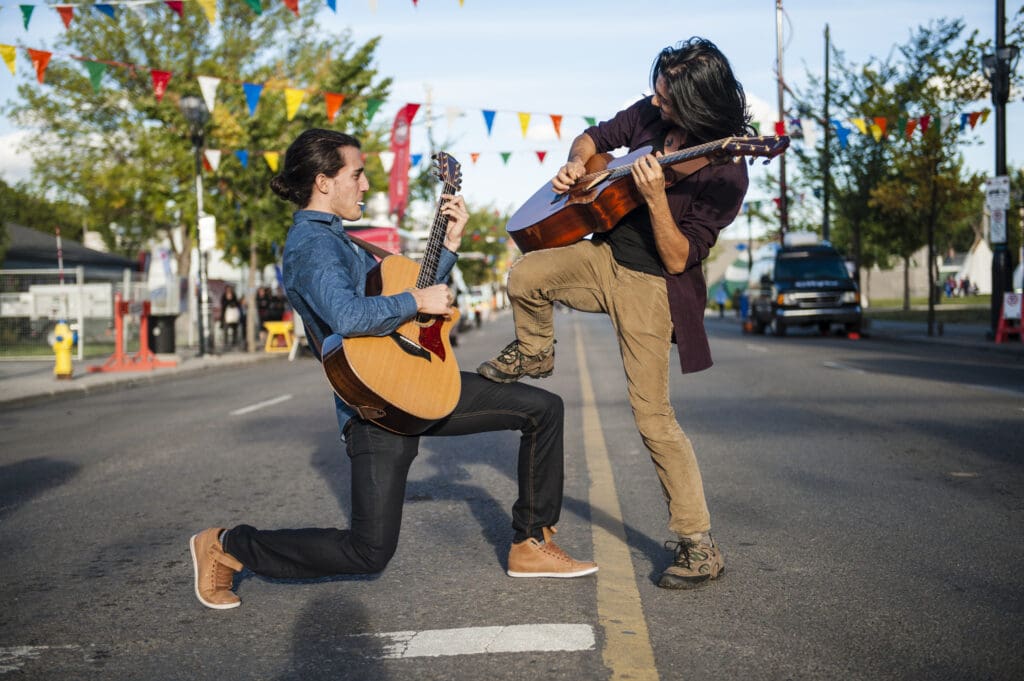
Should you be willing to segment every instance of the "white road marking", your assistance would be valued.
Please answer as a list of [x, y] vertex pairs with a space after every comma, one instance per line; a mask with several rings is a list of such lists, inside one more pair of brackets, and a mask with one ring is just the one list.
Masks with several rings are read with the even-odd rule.
[[745, 344], [745, 348], [751, 351], [757, 352], [764, 353], [768, 352], [768, 347], [757, 345], [751, 344], [747, 343], [749, 344]]
[[25, 663], [31, 660], [38, 659], [41, 653], [52, 650], [71, 649], [79, 649], [78, 645], [69, 645], [47, 646], [20, 646], [0, 647], [0, 674], [5, 674], [9, 672], [21, 670]]
[[827, 368], [836, 369], [850, 372], [862, 375], [868, 373], [863, 370], [853, 367], [839, 363], [829, 361], [822, 364]]
[[592, 650], [595, 646], [595, 638], [592, 626], [579, 624], [531, 624], [397, 632], [364, 635], [384, 640], [383, 657], [390, 659], [502, 653], [568, 651]]
[[286, 394], [275, 398], [231, 411], [229, 415], [236, 416], [242, 415], [292, 399], [292, 394]]

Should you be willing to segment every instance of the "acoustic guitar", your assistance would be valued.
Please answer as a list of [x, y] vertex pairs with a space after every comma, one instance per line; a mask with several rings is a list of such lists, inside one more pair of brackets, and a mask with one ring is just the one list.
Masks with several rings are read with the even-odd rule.
[[[324, 339], [321, 349], [323, 367], [328, 380], [338, 397], [357, 412], [360, 417], [396, 433], [414, 435], [421, 433], [436, 421], [448, 415], [457, 404], [461, 390], [461, 378], [449, 337], [450, 327], [458, 322], [459, 312], [453, 308], [450, 319], [437, 315], [418, 315], [386, 336], [364, 336], [343, 338], [336, 333]], [[413, 288], [424, 288], [434, 285], [448, 221], [438, 205], [421, 264], [402, 255], [387, 255], [367, 275], [367, 295], [394, 295]], [[457, 194], [461, 186], [461, 164], [442, 151], [434, 156], [434, 173], [443, 183], [443, 194]]]
[[[506, 229], [521, 251], [526, 252], [572, 244], [591, 233], [609, 231], [625, 216], [644, 202], [631, 176], [632, 163], [652, 152], [649, 145], [616, 159], [609, 154], [595, 154], [586, 164], [587, 174], [581, 178], [565, 193], [556, 193], [550, 181], [511, 216]], [[790, 141], [788, 136], [762, 136], [758, 137], [730, 137], [691, 147], [662, 156], [657, 160], [661, 166], [670, 166], [665, 173], [668, 186], [706, 166], [710, 159], [745, 156], [765, 157], [767, 161], [784, 152]]]

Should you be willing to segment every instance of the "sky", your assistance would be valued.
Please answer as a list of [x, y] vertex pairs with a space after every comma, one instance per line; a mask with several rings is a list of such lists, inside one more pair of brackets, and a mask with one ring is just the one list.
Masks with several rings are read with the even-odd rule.
[[[558, 171], [573, 138], [586, 127], [584, 115], [604, 120], [648, 92], [651, 63], [660, 49], [696, 34], [714, 41], [728, 58], [744, 88], [755, 119], [769, 135], [778, 114], [776, 82], [776, 10], [774, 0], [733, 0], [717, 3], [662, 0], [559, 2], [552, 0], [462, 0], [419, 0], [336, 0], [336, 14], [325, 8], [317, 20], [326, 32], [350, 29], [356, 44], [381, 35], [376, 63], [380, 73], [394, 79], [390, 97], [374, 120], [388, 123], [406, 102], [421, 103], [412, 131], [411, 153], [427, 153], [426, 106], [430, 100], [434, 137], [463, 165], [463, 191], [471, 205], [509, 209], [520, 205]], [[833, 43], [855, 64], [889, 53], [894, 43], [904, 43], [915, 28], [941, 17], [960, 17], [984, 39], [994, 36], [995, 2], [952, 0], [864, 0], [842, 3], [813, 0], [784, 0], [783, 75], [790, 86], [799, 89], [809, 73], [823, 73], [825, 24], [829, 24]], [[0, 9], [0, 43], [46, 49], [63, 28], [55, 9], [39, 6], [26, 32], [16, 2]], [[15, 129], [6, 117], [0, 121], [0, 176], [9, 182], [27, 178], [31, 157], [17, 146], [26, 132]], [[970, 168], [992, 173], [994, 158], [994, 115], [970, 134], [979, 144], [964, 150]], [[1019, 97], [1007, 106], [1007, 159], [1012, 169], [1024, 163], [1024, 104]], [[17, 76], [0, 67], [0, 103], [16, 97], [15, 84], [34, 81], [24, 50], [19, 49]], [[764, 169], [759, 162], [752, 167], [748, 201], [771, 198], [772, 189], [763, 185]], [[75, 21], [110, 21], [96, 12], [82, 12]], [[523, 137], [518, 112], [531, 113], [527, 136]], [[563, 115], [560, 138], [556, 135], [549, 114]], [[496, 111], [490, 135], [484, 121], [483, 110]], [[450, 126], [447, 113], [454, 108], [463, 112]], [[983, 100], [971, 108], [979, 111], [992, 103]], [[1009, 1], [1006, 12], [1012, 16], [1018, 6]], [[547, 152], [542, 163], [535, 152]], [[500, 152], [512, 152], [504, 163]], [[481, 154], [474, 164], [469, 154]]]

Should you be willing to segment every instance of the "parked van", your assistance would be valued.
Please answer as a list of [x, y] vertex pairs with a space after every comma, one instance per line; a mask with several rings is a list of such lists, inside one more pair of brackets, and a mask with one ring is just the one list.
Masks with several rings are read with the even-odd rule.
[[775, 335], [782, 336], [793, 326], [817, 326], [822, 334], [828, 333], [834, 324], [842, 325], [847, 333], [860, 332], [862, 313], [859, 292], [840, 254], [829, 243], [808, 243], [809, 239], [805, 236], [789, 240], [777, 250], [771, 268], [761, 270], [748, 284], [750, 319], [754, 331], [761, 334], [769, 325]]

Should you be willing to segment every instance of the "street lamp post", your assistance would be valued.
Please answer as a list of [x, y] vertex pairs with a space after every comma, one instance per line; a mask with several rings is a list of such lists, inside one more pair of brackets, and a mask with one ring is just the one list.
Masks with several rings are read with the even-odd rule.
[[205, 126], [209, 118], [209, 113], [202, 99], [195, 96], [186, 96], [181, 98], [179, 106], [189, 126], [195, 161], [195, 183], [197, 202], [197, 227], [200, 311], [198, 321], [199, 343], [199, 357], [212, 352], [211, 340], [212, 324], [207, 271], [207, 260], [202, 235], [201, 221], [204, 216], [202, 174], [202, 150], [205, 133]]
[[[1005, 0], [996, 0], [995, 53], [982, 56], [983, 71], [991, 84], [992, 99], [995, 111], [995, 178], [1007, 176], [1006, 159], [1006, 130], [1005, 107], [1009, 97], [1010, 75], [1015, 67], [1019, 54], [1017, 46], [1005, 44]], [[998, 225], [994, 209], [991, 223], [990, 239], [993, 251], [992, 273], [991, 322], [990, 336], [994, 337], [1003, 303], [1003, 293], [1012, 290], [1012, 265], [1006, 237], [1005, 220], [1006, 211], [1002, 210], [1003, 223]]]

